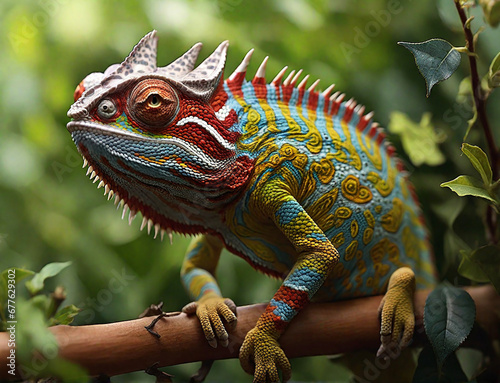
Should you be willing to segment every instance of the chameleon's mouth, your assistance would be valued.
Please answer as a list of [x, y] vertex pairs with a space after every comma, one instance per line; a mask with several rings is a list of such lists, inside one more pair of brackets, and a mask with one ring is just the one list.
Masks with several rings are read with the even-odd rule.
[[68, 130], [77, 144], [75, 137], [78, 133], [89, 133], [94, 135], [105, 136], [109, 138], [119, 138], [123, 142], [146, 143], [149, 145], [162, 146], [164, 150], [168, 147], [175, 147], [179, 149], [187, 155], [196, 158], [205, 169], [212, 170], [218, 170], [221, 166], [221, 162], [213, 158], [198, 147], [178, 138], [174, 137], [155, 138], [143, 136], [142, 135], [102, 124], [93, 121], [81, 120], [70, 121], [67, 125]]
[[117, 129], [119, 128], [109, 126], [105, 124], [93, 121], [87, 120], [73, 120], [67, 123], [67, 127], [68, 131], [72, 134], [78, 131], [85, 131], [91, 133], [110, 136], [120, 137], [125, 138], [129, 140], [140, 141], [150, 141], [154, 139], [144, 136], [122, 129]]

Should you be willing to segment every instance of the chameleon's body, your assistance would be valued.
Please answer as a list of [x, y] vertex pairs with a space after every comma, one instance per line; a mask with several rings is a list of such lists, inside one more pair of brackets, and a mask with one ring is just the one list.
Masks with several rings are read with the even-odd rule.
[[[285, 280], [254, 329], [250, 332], [241, 350], [242, 365], [249, 372], [256, 365], [256, 380], [276, 379], [274, 363], [286, 372], [289, 364], [276, 341], [295, 314], [311, 300], [327, 301], [385, 293], [393, 271], [400, 269], [392, 281], [394, 297], [386, 296], [386, 305], [395, 306], [399, 298], [407, 311], [411, 309], [411, 294], [414, 288], [412, 273], [404, 265], [414, 270], [418, 287], [431, 286], [434, 281], [434, 271], [425, 230], [415, 196], [393, 148], [386, 141], [383, 132], [354, 100], [343, 102], [343, 95], [306, 89], [304, 81], [296, 87], [297, 77], [292, 74], [284, 79], [284, 70], [268, 85], [264, 78], [265, 60], [251, 82], [244, 79], [250, 53], [228, 79], [222, 80], [227, 43], [223, 43], [205, 62], [193, 69], [201, 45], [197, 45], [173, 63], [163, 68], [156, 67], [156, 37], [153, 31], [141, 41], [124, 63], [110, 67], [104, 74], [89, 75], [76, 90], [74, 104], [68, 114], [73, 120], [68, 127], [78, 148], [107, 192], [115, 192], [131, 212], [131, 219], [138, 210], [144, 217], [143, 226], [154, 227], [156, 234], [171, 231], [203, 235], [195, 238], [183, 265], [182, 280], [197, 303], [186, 307], [185, 312], [197, 312], [209, 343], [227, 345], [227, 336], [219, 316], [233, 324], [232, 304], [222, 298], [214, 276], [221, 249], [225, 247], [248, 261], [254, 268]], [[398, 325], [397, 313], [391, 312], [382, 317], [383, 336], [393, 333], [399, 338], [403, 328], [413, 324], [407, 315]], [[404, 344], [408, 341], [410, 327], [405, 329]]]

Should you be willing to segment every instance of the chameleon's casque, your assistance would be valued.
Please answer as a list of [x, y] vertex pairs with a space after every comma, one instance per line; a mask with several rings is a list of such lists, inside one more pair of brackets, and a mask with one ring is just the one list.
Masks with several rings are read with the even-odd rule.
[[[285, 280], [253, 331], [249, 334], [241, 351], [243, 367], [250, 372], [253, 368], [252, 355], [273, 354], [278, 368], [288, 371], [287, 362], [276, 341], [294, 315], [311, 300], [333, 300], [380, 294], [386, 291], [392, 273], [403, 266], [415, 271], [417, 288], [434, 284], [434, 271], [426, 232], [416, 198], [402, 165], [382, 130], [355, 100], [344, 101], [344, 93], [332, 93], [333, 85], [321, 93], [316, 91], [317, 81], [306, 89], [307, 76], [299, 83], [300, 71], [286, 74], [286, 67], [268, 84], [265, 79], [266, 57], [250, 82], [244, 79], [252, 51], [225, 81], [223, 75], [228, 42], [223, 42], [201, 65], [194, 67], [202, 44], [197, 44], [171, 64], [161, 68], [156, 65], [156, 35], [154, 31], [142, 39], [123, 63], [110, 66], [104, 73], [93, 73], [84, 79], [75, 92], [75, 101], [68, 113], [68, 130], [89, 168], [88, 172], [110, 198], [114, 193], [117, 202], [124, 201], [123, 215], [130, 209], [129, 221], [140, 211], [143, 217], [142, 228], [155, 229], [155, 235], [171, 231], [203, 235], [195, 238], [186, 258], [182, 272], [183, 281], [197, 303], [195, 307], [209, 342], [227, 344], [227, 333], [212, 313], [233, 321], [213, 276], [222, 246], [244, 258], [255, 268]], [[274, 378], [274, 370], [255, 362], [256, 381]], [[412, 290], [406, 277], [395, 280], [394, 284]]]

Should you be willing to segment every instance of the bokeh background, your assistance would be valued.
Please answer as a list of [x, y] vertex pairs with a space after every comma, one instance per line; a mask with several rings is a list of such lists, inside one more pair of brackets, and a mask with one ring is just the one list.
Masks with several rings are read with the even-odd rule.
[[[469, 73], [465, 55], [457, 73], [447, 81], [435, 87], [430, 98], [425, 98], [425, 84], [407, 50], [397, 45], [398, 41], [418, 42], [437, 37], [446, 39], [456, 46], [465, 45], [452, 0], [433, 1], [299, 0], [191, 0], [103, 1], [89, 0], [3, 0], [0, 5], [0, 270], [15, 266], [37, 271], [50, 262], [71, 260], [73, 264], [48, 284], [48, 289], [62, 284], [68, 292], [67, 302], [83, 308], [75, 324], [105, 323], [134, 318], [152, 303], [164, 301], [164, 311], [177, 311], [190, 300], [179, 282], [179, 271], [189, 238], [174, 234], [173, 245], [139, 231], [140, 217], [131, 225], [87, 178], [79, 156], [65, 127], [75, 87], [89, 72], [105, 70], [108, 65], [122, 61], [141, 37], [154, 28], [159, 34], [158, 65], [167, 65], [199, 40], [205, 44], [200, 58], [206, 57], [223, 40], [231, 40], [225, 73], [230, 74], [251, 47], [256, 50], [248, 73], [253, 74], [264, 57], [269, 54], [268, 75], [269, 80], [285, 65], [311, 74], [312, 79], [320, 78], [323, 89], [333, 82], [343, 91], [376, 112], [375, 117], [385, 127], [392, 111], [402, 111], [418, 123], [424, 112], [431, 112], [433, 125], [445, 139], [441, 145], [446, 161], [440, 166], [415, 166], [407, 159], [397, 136], [390, 136], [408, 165], [427, 217], [441, 276], [457, 284], [462, 283], [456, 273], [459, 243], [448, 225], [458, 216], [453, 227], [462, 241], [474, 247], [485, 242], [481, 218], [485, 206], [471, 199], [463, 200], [438, 185], [462, 172], [472, 174], [473, 170], [460, 155], [460, 146], [471, 111], [464, 98], [457, 99], [460, 82]], [[225, 252], [217, 271], [222, 291], [239, 305], [269, 301], [279, 283], [259, 274], [240, 259]], [[345, 381], [347, 372], [322, 357], [292, 360], [295, 381]], [[499, 31], [489, 28], [479, 38], [480, 68], [483, 74], [499, 48]], [[216, 362], [208, 381], [249, 381], [236, 360]], [[197, 370], [198, 364], [189, 364], [165, 369], [181, 382]], [[112, 379], [117, 382], [154, 380], [141, 372]], [[499, 120], [498, 97], [491, 99], [489, 111], [493, 122]], [[109, 283], [118, 278], [124, 289], [110, 294]], [[481, 144], [481, 133], [473, 130], [469, 142]], [[482, 14], [478, 8], [474, 28], [483, 25]]]

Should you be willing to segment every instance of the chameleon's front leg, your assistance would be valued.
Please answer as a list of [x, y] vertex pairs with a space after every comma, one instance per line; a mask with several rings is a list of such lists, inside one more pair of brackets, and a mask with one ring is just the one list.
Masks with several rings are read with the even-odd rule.
[[339, 258], [338, 252], [332, 244], [295, 198], [286, 191], [286, 186], [277, 181], [266, 186], [259, 196], [260, 207], [263, 212], [269, 216], [290, 241], [298, 253], [298, 258], [293, 268], [267, 307], [265, 312], [259, 319], [255, 327], [248, 333], [240, 350], [240, 361], [244, 370], [249, 373], [254, 375], [254, 382], [275, 382], [279, 381], [278, 369], [282, 371], [283, 381], [287, 381], [291, 375], [291, 369], [290, 364], [279, 344], [278, 339], [294, 316], [309, 302], [311, 298], [321, 286]]
[[222, 346], [227, 347], [228, 343], [228, 334], [225, 326], [221, 318], [224, 319], [229, 330], [234, 329], [237, 320], [236, 315], [236, 307], [232, 300], [223, 298], [215, 278], [215, 271], [220, 255], [222, 248], [222, 244], [220, 240], [212, 236], [207, 235], [195, 237], [191, 243], [184, 261], [181, 272], [182, 281], [187, 290], [194, 301], [183, 308], [182, 311], [188, 314], [192, 314], [196, 313], [198, 317], [208, 343], [213, 347], [217, 347], [218, 341]]
[[412, 270], [407, 267], [401, 267], [392, 274], [389, 282], [388, 289], [379, 307], [379, 311], [381, 322], [381, 345], [376, 356], [382, 355], [388, 348], [396, 346], [402, 349], [406, 348], [412, 340], [415, 323], [413, 300], [416, 287], [415, 276]]

